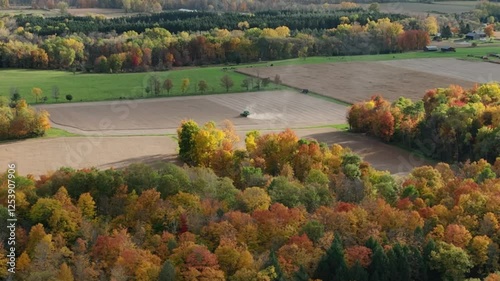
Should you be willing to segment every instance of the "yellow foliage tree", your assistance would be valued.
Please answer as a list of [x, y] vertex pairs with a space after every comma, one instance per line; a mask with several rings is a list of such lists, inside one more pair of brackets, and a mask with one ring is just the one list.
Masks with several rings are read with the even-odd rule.
[[88, 219], [93, 219], [95, 216], [95, 202], [90, 194], [91, 193], [82, 193], [79, 198], [77, 205], [83, 217], [87, 218]]
[[219, 38], [222, 38], [229, 37], [231, 33], [226, 29], [215, 29], [214, 32], [215, 32], [215, 36]]
[[184, 78], [182, 81], [181, 88], [182, 93], [185, 94], [188, 89], [190, 84], [190, 80], [188, 78]]
[[25, 250], [20, 256], [17, 262], [16, 266], [19, 271], [25, 271], [29, 266], [31, 262], [31, 260], [28, 254], [27, 254]]
[[32, 93], [35, 97], [36, 101], [37, 104], [38, 102], [38, 101], [41, 97], [43, 93], [43, 91], [39, 88], [34, 87], [36, 88], [32, 88]]
[[242, 21], [244, 22], [239, 22], [238, 24], [238, 28], [242, 30], [248, 29], [249, 28], [249, 24], [248, 21]]
[[488, 258], [488, 247], [491, 242], [491, 239], [486, 236], [475, 236], [470, 243], [469, 247], [469, 251], [471, 258], [472, 261], [475, 266], [481, 266], [485, 264], [487, 262]]
[[252, 153], [256, 148], [257, 147], [256, 140], [260, 135], [260, 132], [258, 131], [251, 131], [246, 134], [245, 142], [246, 148], [246, 150], [250, 153]]
[[231, 276], [241, 269], [246, 268], [251, 268], [254, 263], [252, 254], [244, 247], [236, 245], [235, 241], [226, 240], [222, 240], [218, 248], [214, 252], [218, 259], [221, 270], [225, 272], [226, 276]]
[[275, 29], [277, 34], [278, 34], [279, 37], [289, 37], [290, 35], [290, 29], [286, 26], [280, 26]]
[[68, 265], [64, 262], [61, 266], [59, 270], [58, 276], [58, 280], [61, 281], [74, 281], [74, 278], [71, 270]]
[[438, 33], [438, 23], [436, 17], [432, 16], [429, 16], [425, 19], [424, 26], [425, 31], [429, 33], [429, 35], [434, 35]]
[[225, 133], [221, 130], [216, 128], [215, 123], [209, 122], [201, 129], [195, 134], [193, 138], [194, 148], [193, 155], [193, 159], [195, 163], [202, 166], [209, 167], [210, 165], [210, 159], [217, 149], [221, 147], [222, 143], [225, 138]]
[[255, 210], [267, 210], [271, 203], [271, 198], [264, 189], [257, 187], [250, 187], [246, 189], [241, 193], [241, 200], [245, 206], [249, 213]]
[[269, 28], [265, 28], [262, 30], [261, 37], [268, 37], [275, 38], [279, 36], [277, 31], [275, 29]]

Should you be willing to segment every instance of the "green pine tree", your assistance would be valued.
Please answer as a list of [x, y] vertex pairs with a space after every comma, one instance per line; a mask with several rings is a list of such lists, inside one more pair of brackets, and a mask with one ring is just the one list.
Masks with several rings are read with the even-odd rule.
[[193, 155], [194, 145], [193, 136], [199, 131], [199, 127], [197, 123], [192, 120], [189, 120], [181, 125], [181, 129], [178, 131], [178, 135], [179, 155], [181, 160], [189, 164], [194, 164]]
[[438, 271], [431, 268], [431, 263], [432, 263], [431, 259], [431, 255], [432, 251], [436, 251], [437, 249], [436, 243], [431, 238], [426, 244], [423, 249], [423, 257], [424, 267], [426, 268], [427, 274], [427, 280], [432, 281], [442, 280], [441, 275]]
[[303, 266], [301, 265], [298, 271], [294, 273], [293, 281], [308, 281], [310, 277], [309, 276], [309, 275]]
[[356, 261], [356, 263], [350, 268], [349, 273], [349, 280], [362, 281], [367, 281], [369, 280], [369, 276], [367, 271], [363, 268], [359, 262], [360, 261]]
[[410, 265], [407, 258], [408, 252], [408, 248], [405, 246], [401, 246], [398, 242], [388, 251], [387, 255], [389, 262], [389, 280], [397, 281], [402, 280], [410, 280]]
[[416, 247], [410, 247], [410, 253], [408, 257], [410, 265], [411, 276], [412, 280], [421, 281], [423, 281], [427, 280], [427, 269], [425, 265], [421, 251]]
[[[374, 241], [373, 247], [367, 246], [367, 247], [371, 248], [373, 253], [372, 257], [372, 261], [368, 268], [368, 272], [370, 277], [369, 280], [372, 281], [383, 281], [388, 280], [389, 261], [387, 256], [384, 250], [380, 244], [376, 240], [372, 240]], [[368, 240], [367, 243], [368, 245]]]
[[167, 260], [163, 265], [158, 278], [158, 281], [175, 281], [176, 279], [176, 275], [175, 268], [169, 260]]
[[313, 277], [319, 279], [326, 281], [333, 280], [346, 280], [347, 268], [344, 256], [344, 250], [340, 236], [336, 234], [333, 242], [331, 246], [327, 251], [320, 261]]
[[265, 268], [272, 266], [273, 266], [276, 274], [276, 279], [275, 277], [274, 281], [284, 281], [286, 280], [276, 255], [275, 251], [271, 251], [267, 262], [264, 267]]

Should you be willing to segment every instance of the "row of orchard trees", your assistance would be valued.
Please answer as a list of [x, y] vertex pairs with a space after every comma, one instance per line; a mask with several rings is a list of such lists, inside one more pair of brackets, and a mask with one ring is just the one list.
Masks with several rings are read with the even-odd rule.
[[29, 106], [24, 99], [20, 99], [20, 95], [15, 95], [10, 102], [5, 98], [0, 96], [0, 140], [19, 139], [42, 136], [44, 135], [46, 130], [50, 128], [49, 113], [43, 110], [39, 111]]
[[[498, 279], [500, 231], [499, 219], [500, 207], [500, 159], [493, 166], [483, 161], [466, 164], [456, 172], [446, 164], [415, 168], [405, 179], [397, 180], [388, 173], [375, 170], [350, 151], [337, 145], [328, 147], [311, 140], [301, 140], [291, 131], [262, 135], [257, 132], [250, 132], [245, 139], [246, 149], [236, 149], [237, 136], [229, 122], [218, 128], [213, 122], [200, 127], [192, 121], [185, 121], [179, 129], [180, 157], [192, 165], [181, 167], [166, 163], [155, 169], [143, 164], [134, 164], [122, 170], [73, 169], [63, 168], [39, 178], [16, 176], [16, 213], [20, 222], [16, 232], [17, 268], [16, 276], [23, 280], [124, 280], [132, 278], [139, 280], [317, 280], [460, 280], [466, 277]], [[7, 174], [0, 176], [0, 201], [7, 202]], [[5, 220], [7, 216], [6, 202], [1, 204], [0, 219]], [[487, 178], [481, 176], [488, 168], [494, 175]], [[1, 229], [0, 236], [6, 237], [6, 229]], [[2, 259], [2, 275], [6, 263]]]
[[27, 23], [28, 27], [11, 28], [9, 35], [0, 44], [0, 66], [5, 67], [13, 67], [43, 69], [65, 69], [111, 73], [131, 71], [164, 70], [176, 66], [255, 62], [261, 60], [272, 60], [321, 55], [346, 55], [386, 53], [421, 49], [430, 41], [427, 30], [404, 30], [402, 25], [387, 18], [371, 21], [362, 26], [354, 20], [344, 16], [343, 23], [332, 29], [295, 31], [285, 26], [273, 28], [248, 28], [248, 23], [242, 22], [240, 26], [242, 30], [214, 29], [208, 32], [181, 32], [174, 34], [163, 28], [148, 28], [143, 32], [128, 31], [118, 35], [110, 34], [92, 33], [88, 35], [78, 34], [42, 37], [36, 35], [36, 29]]
[[[240, 85], [236, 85], [233, 79], [230, 75], [226, 74], [221, 77], [219, 81], [213, 81], [208, 82], [204, 79], [192, 82], [188, 77], [174, 83], [173, 79], [167, 78], [163, 79], [156, 75], [152, 75], [148, 80], [144, 89], [146, 95], [159, 96], [163, 95], [166, 91], [167, 96], [172, 94], [177, 95], [181, 94], [184, 95], [189, 93], [189, 92], [202, 94], [215, 92], [215, 88], [214, 82], [221, 88], [227, 92], [231, 91], [235, 86], [239, 86], [236, 91], [247, 90], [245, 91], [266, 89], [273, 81], [275, 86], [281, 85], [282, 81], [279, 74], [276, 74], [272, 81], [270, 77], [262, 78], [248, 77], [242, 80]], [[179, 84], [178, 88], [180, 92], [176, 89], [176, 84]]]
[[396, 141], [410, 148], [417, 149], [426, 155], [439, 160], [450, 161], [464, 161], [468, 159], [476, 160], [483, 158], [492, 163], [500, 154], [500, 83], [488, 83], [467, 90], [457, 86], [429, 90], [420, 101], [414, 102], [402, 97], [391, 103], [379, 96], [374, 96], [368, 101], [355, 104], [350, 108], [348, 115], [348, 122], [352, 130], [356, 132], [367, 132], [386, 141]]

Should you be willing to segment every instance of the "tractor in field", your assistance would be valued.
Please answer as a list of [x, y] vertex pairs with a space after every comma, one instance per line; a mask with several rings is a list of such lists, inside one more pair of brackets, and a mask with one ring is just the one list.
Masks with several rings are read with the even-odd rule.
[[241, 113], [240, 114], [241, 117], [248, 117], [250, 114], [251, 113], [247, 110], [246, 110]]

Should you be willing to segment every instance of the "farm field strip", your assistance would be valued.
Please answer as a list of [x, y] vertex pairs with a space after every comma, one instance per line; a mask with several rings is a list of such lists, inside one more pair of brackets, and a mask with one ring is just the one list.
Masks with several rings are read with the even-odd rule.
[[[436, 74], [399, 66], [405, 63], [414, 61], [418, 64], [420, 60], [410, 60], [406, 61], [333, 63], [325, 64], [270, 67], [250, 68], [239, 69], [240, 72], [250, 75], [264, 77], [272, 77], [279, 73], [283, 84], [299, 88], [306, 88], [313, 92], [349, 103], [353, 103], [365, 100], [375, 94], [380, 94], [389, 100], [394, 100], [401, 96], [413, 99], [420, 99], [427, 89], [439, 87], [447, 87], [451, 84], [457, 84], [467, 88], [473, 86], [475, 82], [469, 81], [476, 79], [481, 83], [480, 79], [472, 78], [468, 81]], [[432, 61], [437, 64], [441, 63], [443, 68], [453, 68], [457, 60], [453, 59], [435, 59], [427, 61]], [[480, 72], [487, 76], [489, 70], [484, 72], [476, 68], [476, 77], [481, 77]], [[474, 62], [459, 62], [465, 64], [478, 65]], [[484, 63], [484, 67], [490, 67], [490, 64]], [[468, 75], [473, 72], [467, 72], [463, 75]]]
[[[0, 165], [4, 167], [8, 165], [8, 159], [15, 159], [20, 174], [30, 174], [37, 176], [56, 170], [63, 166], [78, 169], [93, 167], [101, 169], [126, 167], [130, 164], [140, 162], [154, 165], [161, 162], [176, 162], [178, 149], [177, 143], [173, 138], [164, 136], [134, 136], [122, 137], [100, 136], [86, 136], [80, 137], [42, 138], [14, 142], [0, 143]], [[416, 166], [433, 164], [401, 148], [382, 143], [374, 138], [368, 138], [362, 135], [332, 130], [331, 128], [313, 128], [311, 129], [295, 129], [296, 134], [302, 138], [315, 138], [330, 145], [336, 143], [351, 148], [354, 152], [359, 154], [376, 168], [382, 170], [387, 170], [394, 174], [406, 174]], [[243, 143], [246, 131], [241, 131], [237, 133]], [[21, 155], [30, 155], [30, 157], [18, 157]], [[264, 131], [261, 133], [268, 133], [271, 131]]]
[[[231, 120], [237, 129], [274, 129], [292, 127], [300, 127], [317, 125], [340, 124], [345, 123], [346, 107], [338, 104], [326, 102], [316, 98], [289, 91], [276, 91], [272, 92], [256, 92], [240, 94], [165, 98], [130, 101], [124, 101], [46, 105], [37, 106], [48, 111], [54, 127], [64, 129], [74, 133], [87, 134], [114, 134], [131, 135], [135, 134], [174, 133], [182, 120], [192, 119], [201, 124], [211, 121], [219, 123], [226, 119]], [[238, 115], [244, 110], [249, 110], [252, 114], [247, 118], [243, 118]]]
[[454, 59], [420, 59], [418, 60], [379, 61], [378, 63], [386, 66], [402, 68], [436, 75], [444, 76], [455, 79], [469, 81], [477, 83], [484, 83], [494, 81], [500, 81], [500, 65], [498, 64], [488, 63], [476, 61], [466, 61]]
[[433, 14], [448, 13], [462, 13], [472, 11], [479, 2], [477, 1], [446, 1], [444, 2], [423, 3], [411, 2], [404, 2], [382, 3], [380, 5], [380, 9], [382, 12], [395, 13], [412, 14], [416, 14], [425, 15], [429, 13]]
[[152, 162], [175, 158], [177, 143], [170, 137], [138, 137], [134, 136], [128, 137], [111, 137], [93, 136], [91, 137], [70, 137], [30, 139], [21, 141], [0, 143], [0, 165], [5, 168], [9, 161], [15, 160], [19, 174], [25, 175], [29, 174], [38, 175], [45, 174], [49, 171], [53, 171], [63, 167], [71, 167], [77, 169], [92, 167], [103, 169], [112, 167], [119, 168], [138, 162]]

